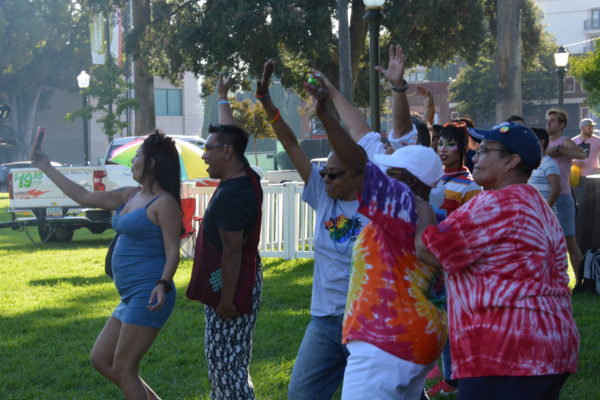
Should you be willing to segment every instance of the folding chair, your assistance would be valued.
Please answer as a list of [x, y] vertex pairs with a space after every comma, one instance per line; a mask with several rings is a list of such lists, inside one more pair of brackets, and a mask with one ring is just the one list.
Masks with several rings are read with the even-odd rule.
[[196, 208], [196, 198], [187, 198], [181, 199], [182, 217], [182, 226], [185, 232], [181, 235], [180, 244], [181, 253], [184, 258], [193, 258], [196, 235], [196, 230], [193, 225]]

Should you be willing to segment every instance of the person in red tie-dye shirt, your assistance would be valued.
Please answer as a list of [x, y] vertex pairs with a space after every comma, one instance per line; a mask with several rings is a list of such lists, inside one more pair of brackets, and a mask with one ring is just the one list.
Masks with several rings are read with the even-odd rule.
[[415, 246], [418, 258], [427, 264], [440, 266], [447, 272], [449, 329], [453, 363], [452, 376], [459, 381], [460, 400], [468, 400], [485, 398], [508, 400], [558, 400], [560, 391], [569, 374], [577, 371], [579, 335], [573, 318], [567, 272], [566, 243], [560, 226], [554, 214], [537, 190], [526, 184], [530, 174], [540, 163], [541, 151], [537, 138], [528, 128], [512, 123], [504, 123], [488, 131], [470, 129], [471, 135], [483, 140], [475, 157], [474, 180], [486, 190], [455, 211], [436, 227], [432, 210], [421, 202], [417, 210], [419, 217]]

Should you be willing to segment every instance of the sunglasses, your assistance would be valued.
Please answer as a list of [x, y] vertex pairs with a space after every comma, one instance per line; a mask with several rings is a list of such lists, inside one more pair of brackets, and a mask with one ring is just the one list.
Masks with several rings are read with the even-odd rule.
[[467, 127], [467, 126], [466, 122], [462, 121], [449, 121], [443, 125], [444, 128], [449, 127], [459, 128], [466, 129]]
[[346, 171], [332, 172], [328, 172], [324, 169], [323, 169], [319, 171], [320, 176], [324, 179], [326, 175], [330, 180], [334, 180], [336, 179], [342, 175], [346, 173]]

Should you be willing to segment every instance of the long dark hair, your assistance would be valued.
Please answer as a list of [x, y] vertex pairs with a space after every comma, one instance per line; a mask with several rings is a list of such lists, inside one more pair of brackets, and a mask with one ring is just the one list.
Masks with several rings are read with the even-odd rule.
[[141, 179], [142, 183], [146, 178], [152, 183], [156, 181], [163, 189], [174, 197], [179, 207], [181, 202], [180, 192], [181, 188], [181, 175], [179, 155], [174, 140], [157, 129], [155, 129], [144, 141], [142, 145], [142, 150], [144, 157], [144, 165]]

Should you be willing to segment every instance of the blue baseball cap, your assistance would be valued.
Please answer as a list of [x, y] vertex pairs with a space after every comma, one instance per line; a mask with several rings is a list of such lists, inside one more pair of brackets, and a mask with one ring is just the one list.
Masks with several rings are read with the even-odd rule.
[[468, 132], [476, 141], [480, 142], [483, 140], [496, 141], [501, 143], [512, 152], [519, 155], [524, 162], [535, 169], [538, 167], [541, 161], [541, 147], [537, 137], [532, 130], [520, 124], [509, 122], [505, 122], [495, 126], [490, 130], [485, 130], [472, 128], [468, 128]]

